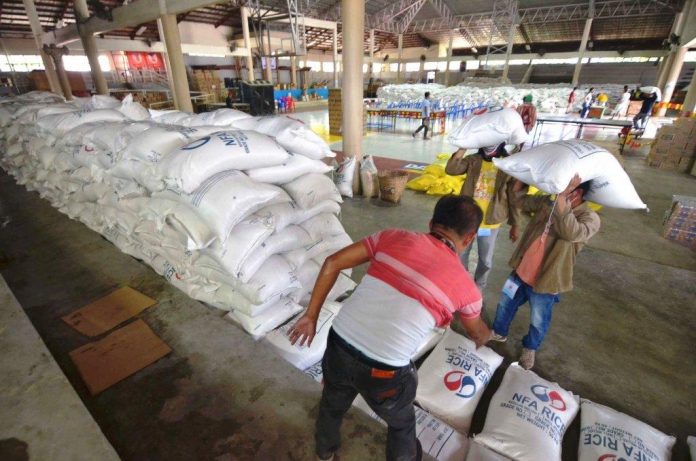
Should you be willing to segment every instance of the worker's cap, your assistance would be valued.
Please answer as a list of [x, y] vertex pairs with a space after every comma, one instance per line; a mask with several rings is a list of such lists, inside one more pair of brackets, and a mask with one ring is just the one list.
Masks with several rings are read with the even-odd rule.
[[531, 94], [530, 94], [523, 96], [523, 101], [526, 102], [532, 102], [533, 98]]

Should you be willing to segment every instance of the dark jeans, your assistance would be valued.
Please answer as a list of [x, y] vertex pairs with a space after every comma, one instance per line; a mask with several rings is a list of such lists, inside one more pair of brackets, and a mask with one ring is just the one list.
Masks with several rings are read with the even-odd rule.
[[591, 105], [583, 103], [580, 115], [581, 118], [586, 118], [590, 109]]
[[427, 138], [429, 127], [430, 122], [430, 118], [422, 118], [422, 123], [419, 127], [414, 133], [414, 135], [418, 133], [422, 130], [424, 129], [424, 138]]
[[358, 357], [360, 353], [345, 347], [345, 342], [331, 329], [327, 346], [322, 362], [324, 385], [315, 432], [316, 452], [320, 458], [325, 459], [338, 450], [340, 443], [340, 427], [344, 416], [359, 393], [377, 415], [387, 423], [388, 427], [386, 454], [386, 461], [420, 461], [421, 456], [416, 436], [416, 423], [413, 403], [415, 398], [417, 385], [417, 371], [413, 363], [400, 368], [386, 366], [374, 367], [380, 363], [369, 363], [369, 359], [365, 360]]

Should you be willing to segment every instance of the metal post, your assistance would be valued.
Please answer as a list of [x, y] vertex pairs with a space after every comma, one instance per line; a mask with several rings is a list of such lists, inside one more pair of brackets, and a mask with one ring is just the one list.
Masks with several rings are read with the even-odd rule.
[[576, 64], [572, 80], [572, 85], [574, 86], [578, 85], [583, 60], [587, 45], [591, 29], [593, 18], [587, 18], [585, 24], [583, 34], [580, 47], [578, 53], [578, 60]]
[[249, 31], [249, 11], [248, 7], [242, 7], [241, 10], [242, 22], [242, 26], [244, 41], [244, 45], [247, 50], [247, 53], [245, 57], [246, 62], [247, 74], [247, 80], [251, 81], [255, 80], [254, 71], [254, 65], [253, 60], [251, 43]]
[[175, 14], [167, 14], [161, 16], [158, 20], [161, 26], [161, 30], [163, 34], [163, 39], [167, 53], [171, 75], [172, 90], [176, 109], [183, 111], [193, 112], [193, 106], [191, 100], [188, 80], [182, 52], [180, 36]]
[[449, 85], [450, 69], [450, 63], [452, 55], [453, 38], [454, 32], [450, 31], [447, 51], [446, 58], [447, 56], [446, 63], [446, 67], [444, 81], [444, 85], [447, 86]]
[[76, 15], [78, 30], [80, 32], [81, 40], [84, 50], [89, 62], [92, 77], [97, 94], [106, 95], [109, 93], [107, 83], [98, 60], [98, 51], [95, 36], [83, 30], [81, 26], [90, 16], [86, 0], [74, 0], [74, 6]]
[[27, 14], [36, 45], [42, 60], [51, 91], [57, 94], [61, 94], [61, 87], [57, 73], [53, 63], [48, 54], [44, 52], [42, 44], [42, 36], [44, 32], [39, 19], [34, 2], [33, 0], [23, 0], [23, 1]]
[[[343, 70], [342, 92], [343, 134], [343, 151], [346, 156], [355, 157], [358, 166], [362, 158], [363, 118], [363, 76], [362, 72], [363, 56], [363, 36], [365, 16], [365, 0], [342, 0], [341, 5], [343, 32], [343, 50], [342, 54]], [[354, 190], [359, 188], [359, 174], [354, 174]]]
[[71, 87], [67, 73], [64, 68], [62, 60], [62, 56], [69, 54], [69, 51], [66, 46], [60, 47], [44, 45], [43, 49], [45, 53], [51, 57], [53, 61], [63, 94], [66, 100], [72, 100], [73, 98]]
[[401, 83], [402, 66], [402, 62], [403, 40], [403, 34], [398, 34], [398, 54], [397, 75], [397, 83]]
[[338, 44], [338, 40], [337, 25], [334, 25], [332, 41], [333, 57], [333, 74], [334, 88], [339, 88], [338, 77], [338, 49], [337, 51]]
[[[165, 66], [165, 70], [170, 91], [167, 94], [167, 98], [171, 97], [172, 102], [173, 100], [174, 107], [178, 107], [177, 94], [173, 90], [175, 85], [174, 80], [173, 74], [168, 54], [165, 46], [165, 51], [162, 53]], [[164, 37], [164, 32], [163, 30], [161, 18], [157, 18], [158, 33], [159, 37]], [[124, 55], [124, 67], [126, 60]]]

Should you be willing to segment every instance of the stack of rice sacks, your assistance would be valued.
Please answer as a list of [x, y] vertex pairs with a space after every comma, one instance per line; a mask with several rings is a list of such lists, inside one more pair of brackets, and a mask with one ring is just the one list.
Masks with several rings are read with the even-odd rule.
[[[325, 175], [331, 168], [320, 160], [333, 155], [327, 144], [299, 121], [284, 116], [255, 118], [241, 112], [227, 109], [196, 115], [175, 111], [148, 111], [129, 97], [122, 102], [110, 97], [81, 98], [68, 102], [51, 93], [34, 92], [0, 101], [0, 165], [16, 178], [17, 182], [38, 193], [60, 211], [102, 234], [122, 251], [148, 263], [152, 268], [189, 296], [229, 312], [228, 317], [259, 338], [303, 309], [325, 257], [352, 242], [338, 219], [341, 198], [331, 179]], [[348, 274], [343, 273], [330, 297], [334, 299], [355, 286]]]

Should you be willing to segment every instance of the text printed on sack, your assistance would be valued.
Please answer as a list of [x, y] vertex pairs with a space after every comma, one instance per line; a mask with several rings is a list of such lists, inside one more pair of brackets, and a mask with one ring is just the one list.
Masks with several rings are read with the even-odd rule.
[[586, 446], [600, 447], [604, 449], [610, 450], [619, 455], [631, 460], [640, 461], [657, 461], [661, 458], [648, 447], [647, 447], [642, 439], [623, 429], [597, 422], [592, 426], [588, 426], [581, 429], [581, 443]]

